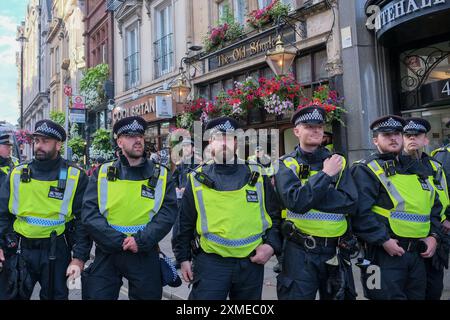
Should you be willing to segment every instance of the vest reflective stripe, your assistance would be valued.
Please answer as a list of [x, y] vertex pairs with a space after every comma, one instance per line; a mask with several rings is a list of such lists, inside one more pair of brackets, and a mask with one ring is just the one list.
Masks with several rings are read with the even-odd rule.
[[[442, 172], [441, 177], [439, 183], [443, 190], [440, 190], [436, 187], [435, 189], [439, 196], [439, 199], [443, 207], [442, 211], [441, 212], [441, 222], [442, 222], [447, 219], [446, 218], [445, 212], [450, 203], [450, 198], [449, 196], [447, 183], [446, 176], [441, 164], [435, 161], [430, 159], [430, 163], [435, 173], [436, 172], [441, 168]], [[434, 177], [432, 177], [432, 182], [434, 186]]]
[[375, 159], [368, 164], [368, 168], [374, 173], [388, 194], [393, 204], [393, 208], [389, 210], [378, 206], [373, 206], [371, 210], [375, 213], [380, 215], [388, 219], [392, 231], [398, 236], [412, 238], [421, 238], [428, 235], [430, 227], [430, 213], [434, 204], [435, 190], [429, 179], [425, 179], [428, 190], [424, 190], [416, 175], [405, 175], [397, 174], [388, 178], [380, 164]]
[[[163, 202], [166, 185], [167, 173], [167, 169], [161, 165], [159, 178], [154, 190], [154, 198], [153, 205], [148, 212], [148, 222], [145, 224], [134, 225], [130, 226], [113, 224], [109, 223], [111, 227], [120, 232], [127, 234], [133, 234], [143, 230], [149, 222], [151, 222], [153, 218], [161, 208]], [[107, 180], [107, 174], [108, 168], [114, 164], [112, 162], [102, 165], [99, 171], [98, 182], [98, 195], [99, 211], [109, 222], [108, 199], [108, 184], [116, 182]], [[143, 181], [134, 181], [138, 184], [142, 185]]]
[[[193, 188], [194, 198], [199, 215], [197, 222], [197, 231], [200, 235], [200, 244], [203, 250], [209, 253], [214, 253], [226, 257], [234, 257], [239, 258], [248, 256], [262, 241], [262, 237], [271, 226], [270, 218], [266, 212], [264, 203], [263, 178], [260, 176], [252, 189], [256, 192], [258, 199], [257, 207], [255, 207], [256, 203], [248, 203], [251, 210], [246, 212], [250, 218], [258, 214], [261, 222], [255, 221], [259, 226], [256, 228], [261, 228], [258, 232], [253, 225], [244, 223], [240, 233], [245, 233], [249, 231], [250, 236], [233, 238], [228, 236], [224, 237], [216, 233], [214, 227], [217, 227], [217, 220], [222, 218], [213, 209], [211, 202], [214, 202], [214, 196], [216, 196], [218, 202], [223, 201], [224, 196], [226, 201], [227, 193], [240, 193], [246, 196], [246, 186], [238, 190], [221, 192], [210, 189], [198, 181], [195, 177], [196, 173], [201, 171], [201, 167], [190, 174], [190, 180]], [[235, 219], [235, 215], [239, 214], [240, 210], [245, 211], [246, 208], [238, 207], [238, 211], [231, 206], [236, 204], [241, 205], [240, 199], [236, 199], [236, 202], [229, 201], [230, 207], [228, 212], [230, 212], [230, 219]], [[234, 231], [234, 228], [230, 229], [230, 225], [220, 225], [222, 234], [228, 235]], [[250, 171], [262, 173], [259, 165], [250, 164]], [[208, 199], [203, 196], [206, 191], [208, 194]], [[210, 212], [207, 211], [207, 202], [209, 207]], [[213, 230], [209, 229], [212, 222], [211, 226]], [[234, 194], [229, 196], [235, 196]]]
[[[286, 210], [286, 219], [293, 221], [297, 228], [301, 230], [303, 233], [315, 236], [324, 237], [338, 237], [345, 233], [347, 229], [347, 222], [345, 214], [322, 212], [318, 210], [312, 209], [304, 214], [292, 212], [291, 210]], [[282, 161], [298, 178], [300, 165], [294, 157], [288, 157]], [[339, 183], [346, 165], [345, 157], [343, 163], [343, 168], [340, 173], [336, 186], [337, 187]], [[311, 171], [310, 174], [312, 176], [318, 173], [317, 171]], [[308, 181], [308, 179], [300, 179], [302, 184]]]
[[[261, 184], [262, 179], [261, 178], [256, 182], [255, 186], [257, 190], [257, 192], [259, 203], [261, 218], [261, 219], [263, 223], [263, 233], [268, 229], [269, 225], [269, 223], [267, 219], [266, 220], [266, 215], [264, 205], [264, 200], [262, 188], [263, 188], [262, 183]], [[252, 172], [257, 172], [261, 174], [260, 166], [252, 164], [249, 165], [249, 166]]]
[[147, 225], [129, 226], [125, 226], [109, 225], [115, 230], [125, 234], [134, 234], [138, 232], [143, 230], [146, 226]]
[[62, 224], [64, 224], [67, 222], [64, 220], [53, 220], [41, 218], [27, 217], [20, 217], [18, 218], [29, 224], [37, 226], [43, 226], [47, 227], [54, 226], [58, 226]]
[[[80, 170], [73, 167], [69, 167], [67, 176], [66, 185], [63, 194], [62, 199], [50, 198], [47, 194], [47, 188], [58, 182], [56, 181], [44, 181], [32, 179], [27, 183], [22, 182], [20, 178], [23, 169], [28, 167], [28, 163], [17, 167], [11, 171], [10, 184], [10, 197], [8, 205], [10, 212], [18, 218], [14, 223], [14, 229], [18, 232], [25, 236], [33, 238], [44, 238], [48, 236], [46, 228], [55, 227], [60, 227], [56, 230], [60, 235], [65, 229], [64, 224], [72, 219], [72, 206], [80, 174]], [[58, 219], [45, 218], [46, 215], [51, 216], [57, 215]], [[43, 227], [43, 229], [32, 228], [31, 226]], [[49, 201], [46, 205], [45, 201]], [[30, 194], [23, 194], [29, 192]]]
[[331, 221], [344, 221], [346, 220], [345, 215], [341, 214], [333, 214], [315, 211], [310, 211], [305, 214], [298, 214], [291, 212], [293, 211], [288, 210], [287, 213], [287, 217], [290, 218], [302, 220], [310, 220]]
[[403, 198], [392, 183], [389, 180], [386, 176], [384, 170], [380, 167], [376, 161], [371, 161], [368, 165], [377, 176], [384, 187], [387, 190], [393, 201], [394, 207], [399, 211], [404, 211], [405, 209], [405, 202]]

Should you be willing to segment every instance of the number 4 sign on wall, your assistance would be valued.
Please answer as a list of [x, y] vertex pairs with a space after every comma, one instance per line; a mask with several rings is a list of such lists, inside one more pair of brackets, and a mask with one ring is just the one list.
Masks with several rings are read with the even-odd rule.
[[450, 96], [450, 80], [448, 81], [447, 81], [442, 90], [442, 93], [447, 95]]

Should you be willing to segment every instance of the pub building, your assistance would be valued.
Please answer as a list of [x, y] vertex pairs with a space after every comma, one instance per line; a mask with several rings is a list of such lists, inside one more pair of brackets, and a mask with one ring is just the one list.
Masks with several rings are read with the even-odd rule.
[[[306, 97], [311, 97], [314, 90], [321, 85], [329, 84], [333, 89], [341, 76], [343, 70], [339, 64], [339, 37], [331, 36], [338, 28], [333, 11], [325, 1], [297, 1], [298, 6], [293, 8], [290, 13], [291, 25], [295, 25], [295, 29], [287, 25], [280, 26], [270, 25], [266, 29], [250, 31], [240, 40], [211, 53], [207, 54], [203, 53], [193, 57], [196, 63], [197, 74], [192, 79], [196, 96], [212, 100], [216, 97], [221, 90], [232, 89], [235, 81], [242, 82], [249, 76], [256, 80], [262, 77], [270, 79], [276, 75], [266, 62], [266, 53], [276, 48], [277, 34], [282, 36], [283, 43], [286, 48], [293, 48], [292, 43], [299, 50], [288, 74], [293, 74], [295, 79], [299, 82]], [[253, 108], [248, 111], [247, 119], [242, 120], [243, 129], [267, 129], [269, 134], [271, 129], [279, 129], [279, 152], [280, 156], [293, 150], [298, 143], [293, 131], [293, 126], [290, 122], [290, 118], [293, 112], [289, 112], [280, 117], [268, 114], [262, 109]], [[274, 150], [270, 135], [267, 139], [268, 146], [267, 150]], [[242, 157], [248, 157], [249, 149], [247, 140], [246, 155], [238, 155]]]
[[367, 28], [372, 31], [375, 38], [375, 50], [377, 64], [379, 93], [385, 101], [385, 105], [390, 111], [405, 117], [423, 117], [430, 122], [432, 129], [429, 134], [430, 144], [426, 151], [430, 151], [442, 145], [450, 142], [450, 129], [445, 126], [450, 119], [450, 0], [368, 0], [365, 5], [368, 18]]

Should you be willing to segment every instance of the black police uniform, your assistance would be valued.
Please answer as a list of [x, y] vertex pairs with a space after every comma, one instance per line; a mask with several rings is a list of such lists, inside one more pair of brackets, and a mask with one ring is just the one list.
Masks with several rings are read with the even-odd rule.
[[[0, 167], [4, 167], [8, 168], [9, 166], [9, 172], [14, 166], [14, 164], [11, 157], [4, 158], [0, 156]], [[12, 138], [10, 134], [5, 134], [1, 136], [0, 137], [0, 145], [12, 145]], [[6, 179], [7, 177], [7, 173], [2, 170], [0, 170], [0, 187]]]
[[[141, 299], [161, 299], [162, 295], [161, 272], [158, 243], [168, 234], [176, 218], [177, 206], [174, 185], [167, 168], [167, 180], [166, 191], [162, 205], [151, 221], [144, 228], [133, 235], [138, 247], [138, 252], [124, 251], [122, 245], [126, 235], [110, 226], [105, 216], [99, 212], [98, 186], [97, 188], [99, 170], [95, 170], [90, 179], [83, 202], [82, 217], [83, 222], [96, 245], [95, 257], [94, 262], [82, 273], [83, 299], [118, 300], [123, 277], [128, 280], [129, 288], [129, 298], [134, 300]], [[121, 154], [118, 160], [114, 161], [114, 165], [117, 169], [117, 179], [134, 181], [147, 180], [153, 177], [156, 164], [150, 160], [146, 160], [145, 153], [139, 166], [131, 166], [125, 156]], [[128, 134], [144, 134], [146, 123], [141, 117], [128, 117], [117, 122], [113, 129], [115, 135]], [[130, 126], [135, 120], [141, 128], [134, 128]], [[129, 194], [138, 201], [142, 195]]]
[[[0, 246], [6, 254], [6, 260], [3, 267], [3, 271], [0, 275], [0, 299], [29, 299], [37, 281], [41, 285], [40, 300], [47, 300], [49, 292], [49, 262], [50, 238], [36, 239], [27, 238], [13, 231], [13, 224], [16, 217], [9, 212], [8, 203], [11, 196], [10, 183], [9, 184], [10, 175], [8, 175], [7, 182], [3, 184], [0, 193]], [[80, 170], [80, 175], [72, 206], [72, 212], [75, 219], [66, 224], [64, 233], [56, 239], [56, 255], [54, 277], [54, 299], [61, 300], [68, 300], [68, 292], [66, 270], [72, 257], [86, 262], [89, 258], [92, 243], [80, 220], [82, 200], [88, 180], [86, 174], [72, 163], [58, 156], [55, 160], [41, 161], [34, 159], [28, 163], [32, 179], [43, 181], [59, 180], [61, 168], [71, 166]], [[36, 129], [34, 134], [64, 141], [66, 137], [63, 127], [49, 120], [43, 120], [36, 123]], [[12, 295], [8, 288], [9, 282], [15, 280], [10, 277], [14, 273], [17, 277], [17, 272], [21, 273], [21, 279], [27, 279], [22, 284], [22, 290]], [[17, 262], [16, 258], [25, 263], [26, 268], [12, 266], [11, 264]], [[20, 241], [21, 254], [17, 255], [17, 246]], [[7, 248], [15, 241], [16, 248]], [[46, 199], [36, 199], [41, 204]]]
[[[178, 262], [193, 261], [193, 267], [194, 279], [192, 283], [192, 290], [189, 296], [189, 300], [224, 300], [228, 298], [232, 300], [257, 300], [261, 299], [265, 266], [251, 262], [249, 258], [223, 257], [219, 255], [205, 252], [200, 248], [196, 248], [191, 253], [191, 244], [196, 238], [196, 226], [198, 215], [193, 194], [192, 186], [188, 182], [182, 201], [180, 216], [180, 231], [175, 240], [174, 254]], [[218, 164], [211, 161], [202, 166], [202, 172], [214, 182], [214, 189], [218, 191], [230, 191], [239, 190], [249, 183], [251, 172], [247, 164], [239, 164], [235, 158], [234, 164]], [[263, 241], [268, 244], [278, 253], [281, 248], [281, 241], [279, 231], [280, 214], [276, 196], [269, 179], [264, 175], [265, 208], [272, 220], [272, 227], [266, 231]], [[209, 121], [206, 129], [218, 128], [220, 132], [226, 132], [228, 128], [233, 131], [239, 127], [235, 120], [225, 117]]]
[[[344, 169], [340, 182], [336, 188], [336, 179], [322, 172], [324, 160], [331, 156], [330, 151], [323, 147], [319, 147], [312, 153], [306, 152], [298, 145], [293, 152], [281, 158], [279, 165], [279, 170], [275, 177], [276, 190], [284, 207], [296, 213], [302, 214], [314, 209], [324, 212], [353, 215], [356, 209], [357, 193], [353, 180], [348, 169]], [[318, 290], [321, 299], [333, 299], [332, 293], [328, 292], [327, 285], [330, 275], [326, 262], [335, 256], [338, 239], [328, 238], [326, 245], [323, 238], [316, 237], [317, 245], [314, 249], [309, 249], [295, 241], [286, 237], [282, 270], [277, 279], [277, 291], [279, 300], [314, 300]], [[295, 126], [301, 123], [312, 123], [320, 124], [324, 122], [325, 113], [321, 108], [314, 107], [302, 109], [293, 115], [292, 121]], [[303, 184], [299, 178], [283, 161], [287, 157], [295, 158], [299, 164], [309, 165], [311, 171], [319, 171], [308, 179], [307, 183]], [[355, 296], [353, 278], [350, 270], [347, 274], [348, 299]]]
[[[352, 168], [352, 174], [359, 192], [358, 213], [353, 220], [353, 232], [365, 242], [365, 259], [369, 262], [361, 264], [361, 278], [365, 296], [370, 299], [383, 300], [397, 299], [402, 300], [408, 299], [413, 300], [424, 299], [426, 287], [426, 273], [424, 261], [419, 252], [423, 250], [418, 240], [402, 238], [395, 235], [390, 226], [388, 219], [372, 211], [374, 205], [390, 210], [393, 204], [387, 192], [379, 180], [367, 166], [371, 161], [376, 160], [382, 165], [395, 163], [395, 172], [399, 174], [414, 175], [426, 177], [427, 173], [410, 156], [374, 153], [366, 159], [356, 162]], [[371, 126], [372, 130], [382, 132], [402, 132], [405, 122], [402, 118], [395, 116], [387, 116], [375, 120]], [[431, 224], [430, 235], [440, 236], [440, 213], [442, 206], [436, 194], [435, 202], [430, 217]], [[400, 247], [404, 247], [405, 255], [392, 257], [381, 246], [391, 238], [398, 239]], [[371, 274], [367, 272], [369, 265], [380, 266], [381, 288], [368, 288], [367, 283]]]
[[[177, 163], [172, 177], [176, 188], [180, 189], [185, 188], [188, 183], [188, 174], [199, 165], [195, 163], [195, 158], [193, 154], [191, 157], [183, 157], [179, 163]], [[175, 239], [179, 231], [179, 213], [177, 219], [174, 224], [172, 232], [172, 236], [171, 240], [173, 249], [175, 246]], [[178, 207], [181, 208], [182, 196], [177, 195], [177, 199]], [[186, 140], [181, 143], [188, 143], [192, 144], [191, 140]]]
[[[448, 268], [449, 250], [449, 236], [442, 234], [435, 254], [432, 258], [424, 259], [426, 269], [427, 277], [426, 295], [425, 300], [439, 300], [443, 292], [444, 268]], [[418, 118], [410, 118], [405, 119], [406, 123], [404, 130], [404, 134], [415, 134], [428, 133], [431, 129], [431, 125], [426, 119]], [[423, 151], [420, 158], [417, 162], [418, 170], [424, 171], [424, 173], [432, 179], [436, 178], [437, 172], [431, 165], [430, 161], [439, 159], [431, 157]], [[446, 215], [450, 213], [450, 208], [446, 207]], [[447, 175], [445, 171], [440, 174], [445, 174], [447, 178]], [[437, 184], [440, 185], [440, 181], [436, 181]], [[450, 219], [448, 215], [445, 218]]]

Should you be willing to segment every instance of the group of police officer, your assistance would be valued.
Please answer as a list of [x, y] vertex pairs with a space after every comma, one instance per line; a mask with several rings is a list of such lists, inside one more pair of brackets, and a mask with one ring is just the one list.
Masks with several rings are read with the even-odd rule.
[[[255, 161], [242, 161], [236, 156], [237, 142], [234, 132], [240, 127], [234, 119], [225, 117], [214, 119], [206, 123], [212, 159], [196, 166], [193, 161], [192, 140], [183, 141], [184, 159], [178, 164], [173, 178], [168, 167], [147, 158], [144, 149], [145, 120], [139, 117], [129, 117], [116, 122], [113, 131], [119, 150], [118, 158], [99, 167], [90, 178], [74, 164], [61, 158], [60, 151], [66, 136], [64, 128], [49, 120], [38, 121], [33, 134], [34, 160], [16, 166], [10, 159], [9, 136], [0, 137], [0, 260], [3, 266], [0, 275], [0, 299], [30, 299], [35, 283], [40, 282], [40, 299], [68, 299], [67, 277], [72, 279], [81, 275], [83, 299], [118, 299], [123, 277], [128, 280], [130, 299], [161, 299], [164, 282], [158, 243], [174, 228], [172, 247], [184, 281], [191, 283], [190, 299], [261, 299], [264, 276], [264, 264], [275, 254], [280, 257], [281, 271], [277, 278], [278, 299], [315, 299], [318, 292], [321, 299], [356, 299], [351, 259], [357, 256], [365, 295], [369, 299], [439, 299], [442, 293], [444, 269], [448, 267], [447, 233], [450, 227], [445, 215], [450, 202], [446, 177], [450, 148], [437, 149], [432, 157], [423, 152], [431, 126], [425, 119], [405, 119], [392, 115], [380, 118], [372, 123], [373, 140], [378, 152], [350, 166], [344, 157], [322, 146], [326, 114], [322, 107], [311, 106], [298, 110], [291, 118], [299, 143], [295, 150], [284, 156], [269, 170]], [[95, 245], [95, 260], [85, 269], [94, 241]], [[380, 280], [370, 282], [374, 269]]]

